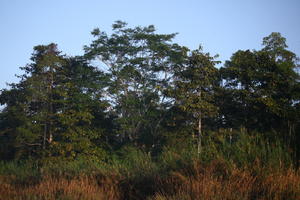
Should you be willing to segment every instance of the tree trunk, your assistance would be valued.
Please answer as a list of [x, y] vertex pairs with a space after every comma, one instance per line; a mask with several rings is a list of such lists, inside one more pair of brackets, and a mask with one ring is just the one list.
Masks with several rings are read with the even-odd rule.
[[[200, 110], [198, 121], [198, 134], [197, 149], [198, 155], [201, 153], [202, 149], [201, 138], [202, 140], [201, 136], [202, 138], [202, 111]], [[202, 95], [201, 90], [200, 88], [199, 95], [200, 101], [201, 103], [202, 98], [201, 93]]]
[[200, 154], [202, 150], [202, 146], [201, 142], [202, 136], [202, 119], [201, 112], [198, 120], [198, 139], [197, 144], [198, 142], [197, 146], [197, 150], [198, 154]]
[[53, 125], [53, 96], [54, 78], [54, 72], [52, 66], [50, 69], [50, 86], [49, 84], [50, 89], [49, 110], [49, 135], [48, 142], [49, 144], [52, 143], [53, 137], [52, 129]]

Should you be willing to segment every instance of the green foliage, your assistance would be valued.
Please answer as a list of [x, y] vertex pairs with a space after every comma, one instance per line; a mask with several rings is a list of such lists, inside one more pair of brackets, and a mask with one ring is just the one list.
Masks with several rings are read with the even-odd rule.
[[187, 59], [187, 63], [180, 67], [181, 68], [176, 68], [175, 79], [175, 98], [182, 110], [186, 111], [196, 118], [202, 113], [203, 117], [209, 117], [215, 115], [216, 109], [213, 103], [213, 92], [214, 86], [217, 76], [217, 70], [214, 65], [219, 63], [212, 58], [208, 53], [204, 53], [199, 49], [191, 52], [191, 55]]
[[290, 148], [295, 149], [292, 151], [297, 152], [296, 141], [297, 140], [295, 127], [298, 122], [297, 105], [299, 101], [299, 75], [297, 72], [297, 59], [294, 53], [287, 50], [286, 39], [281, 36], [280, 33], [273, 33], [263, 39], [264, 48], [260, 51], [240, 51], [236, 52], [220, 71], [222, 77], [225, 81], [225, 87], [219, 91], [218, 101], [222, 122], [225, 126], [233, 128], [246, 127], [246, 130], [264, 132], [267, 137], [272, 132], [274, 137], [280, 136]]
[[217, 132], [208, 132], [203, 137], [203, 149], [200, 155], [197, 153], [196, 146], [196, 141], [179, 139], [174, 144], [173, 142], [168, 145], [166, 145], [158, 160], [162, 167], [171, 167], [171, 169], [180, 169], [191, 165], [196, 160], [207, 164], [217, 160], [227, 161], [228, 166], [237, 166], [243, 168], [253, 167], [253, 162], [259, 167], [263, 167], [271, 169], [284, 168], [288, 168], [293, 165], [292, 157], [288, 149], [280, 139], [271, 140], [258, 133], [253, 133], [249, 134], [242, 131], [222, 129]]
[[112, 110], [117, 116], [116, 123], [118, 128], [117, 131], [121, 143], [132, 143], [137, 144], [141, 142], [147, 146], [155, 145], [159, 134], [160, 124], [164, 117], [164, 111], [169, 105], [165, 93], [172, 74], [171, 70], [172, 66], [178, 59], [184, 50], [184, 48], [170, 42], [176, 34], [156, 34], [154, 26], [128, 28], [126, 23], [118, 21], [113, 26], [113, 32], [110, 36], [96, 28], [92, 33], [95, 38], [91, 45], [85, 47], [85, 56], [90, 60], [97, 58], [107, 68], [110, 79], [107, 90], [109, 97], [112, 102]]
[[[216, 68], [218, 61], [208, 53], [203, 52], [202, 48], [191, 50], [172, 42], [176, 34], [158, 34], [153, 26], [129, 28], [125, 22], [117, 21], [112, 26], [112, 34], [108, 34], [98, 29], [93, 30], [92, 34], [95, 38], [90, 45], [84, 47], [85, 52], [84, 56], [70, 57], [62, 54], [55, 44], [35, 46], [31, 59], [31, 63], [21, 68], [24, 73], [20, 77], [20, 83], [10, 84], [10, 88], [0, 90], [0, 104], [4, 107], [0, 113], [0, 195], [13, 199], [175, 199], [295, 199], [299, 194], [299, 145], [300, 89], [297, 56], [287, 49], [286, 40], [280, 33], [273, 33], [263, 39], [263, 47], [260, 51], [238, 50], [220, 69]], [[95, 62], [101, 67], [103, 71], [94, 66]]]
[[111, 171], [131, 179], [142, 179], [143, 177], [150, 176], [155, 176], [156, 173], [157, 175], [158, 169], [157, 164], [153, 161], [149, 153], [144, 152], [132, 146], [125, 146], [120, 150], [113, 155], [108, 163], [103, 169], [111, 172]]
[[[74, 159], [56, 158], [49, 159], [49, 158], [40, 161], [40, 171], [41, 175], [46, 176], [59, 177], [61, 176], [69, 178], [75, 177], [79, 177], [83, 175], [92, 175], [96, 174], [100, 172], [100, 170], [99, 170], [104, 164], [103, 160], [102, 160], [95, 156], [88, 156], [82, 155]], [[106, 156], [105, 154], [102, 154], [102, 158]]]
[[[104, 74], [100, 72], [93, 67], [89, 66], [79, 58], [67, 58], [61, 55], [54, 43], [47, 46], [35, 46], [34, 53], [31, 59], [34, 62], [22, 68], [25, 72], [20, 83], [13, 85], [11, 90], [4, 90], [1, 95], [2, 104], [7, 104], [2, 114], [2, 139], [9, 138], [8, 143], [15, 155], [13, 155], [3, 152], [4, 156], [8, 159], [15, 158], [25, 158], [29, 156], [41, 157], [50, 156], [76, 157], [78, 153], [95, 155], [100, 147], [96, 147], [95, 143], [101, 136], [102, 129], [101, 125], [93, 126], [92, 124], [95, 117], [92, 110], [96, 105], [105, 110], [105, 103], [100, 101], [103, 86], [101, 83], [105, 78]], [[9, 93], [13, 93], [23, 98], [16, 98]], [[97, 112], [99, 118], [104, 111], [102, 110]]]
[[276, 168], [279, 167], [288, 167], [292, 166], [292, 160], [291, 156], [288, 151], [287, 147], [278, 139], [274, 140], [270, 140], [264, 137], [258, 133], [247, 134], [244, 132], [239, 132], [235, 131], [231, 132], [228, 130], [224, 130], [224, 132], [220, 132], [215, 135], [212, 135], [210, 141], [207, 145], [210, 146], [214, 146], [215, 150], [215, 154], [219, 157], [241, 167], [251, 167], [255, 163], [264, 167]]
[[[177, 34], [158, 34], [153, 26], [129, 28], [125, 22], [117, 21], [112, 26], [112, 34], [95, 29], [92, 33], [94, 39], [90, 45], [84, 47], [85, 52], [84, 56], [68, 57], [59, 51], [56, 44], [40, 45], [35, 47], [29, 64], [21, 68], [24, 73], [19, 76], [20, 82], [12, 85], [8, 88], [0, 91], [0, 104], [4, 106], [0, 114], [0, 160], [17, 160], [33, 158], [49, 165], [49, 171], [59, 171], [60, 165], [65, 165], [66, 169], [62, 168], [61, 172], [74, 170], [74, 174], [79, 173], [79, 169], [84, 165], [83, 159], [90, 157], [98, 161], [95, 168], [103, 170], [113, 165], [117, 173], [135, 175], [156, 173], [161, 170], [168, 170], [182, 168], [189, 165], [196, 160], [203, 162], [210, 162], [217, 158], [239, 166], [248, 166], [255, 161], [264, 166], [291, 165], [291, 156], [295, 164], [299, 161], [300, 127], [299, 119], [300, 113], [300, 91], [299, 76], [297, 72], [298, 60], [295, 54], [287, 49], [286, 40], [280, 33], [273, 33], [263, 39], [263, 48], [259, 50], [238, 50], [219, 70], [216, 66], [219, 62], [208, 53], [203, 52], [202, 47], [193, 51], [172, 41]], [[95, 62], [101, 67], [103, 71], [94, 66]], [[155, 163], [160, 160], [160, 164]]]
[[4, 161], [0, 161], [0, 176], [5, 179], [9, 180], [12, 184], [22, 185], [23, 184], [33, 184], [39, 181], [41, 177], [40, 175], [38, 163], [37, 163], [32, 160], [28, 160], [24, 161], [11, 161], [10, 162]]

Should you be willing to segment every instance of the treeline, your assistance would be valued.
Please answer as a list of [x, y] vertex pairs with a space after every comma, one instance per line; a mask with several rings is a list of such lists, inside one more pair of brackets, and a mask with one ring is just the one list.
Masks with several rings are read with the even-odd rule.
[[81, 155], [106, 160], [109, 154], [127, 146], [135, 147], [154, 156], [159, 154], [165, 145], [178, 138], [189, 139], [200, 155], [207, 135], [225, 134], [229, 144], [236, 142], [240, 132], [246, 133], [249, 137], [258, 135], [270, 144], [275, 141], [281, 141], [291, 153], [295, 162], [299, 161], [300, 129], [300, 90], [297, 55], [287, 49], [286, 40], [280, 33], [272, 33], [263, 39], [263, 48], [259, 50], [238, 50], [220, 69], [217, 57], [203, 51], [201, 47], [195, 50], [191, 50], [172, 41], [177, 34], [157, 34], [154, 26], [129, 28], [125, 22], [118, 21], [112, 26], [113, 30], [111, 35], [96, 29], [91, 32], [95, 38], [90, 45], [84, 47], [85, 55], [72, 57], [65, 55], [59, 51], [56, 44], [34, 46], [31, 63], [21, 68], [25, 73], [19, 76], [19, 83], [11, 84], [9, 88], [1, 90], [0, 103], [4, 106], [0, 114], [0, 160], [6, 160], [36, 158], [76, 158]]

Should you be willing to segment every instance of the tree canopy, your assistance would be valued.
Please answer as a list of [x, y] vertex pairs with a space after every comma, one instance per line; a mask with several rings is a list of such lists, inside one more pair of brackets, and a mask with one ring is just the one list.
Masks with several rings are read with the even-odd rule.
[[[94, 38], [90, 45], [84, 47], [84, 55], [72, 57], [61, 54], [56, 44], [34, 46], [31, 62], [22, 68], [23, 72], [18, 83], [10, 84], [8, 88], [0, 90], [0, 102], [4, 107], [0, 114], [0, 159], [6, 159], [58, 157], [73, 158], [82, 155], [95, 156], [103, 159], [106, 153], [127, 145], [132, 145], [151, 153], [158, 152], [171, 137], [191, 137], [198, 147], [198, 153], [201, 153], [202, 136], [221, 129], [245, 129], [249, 134], [254, 131], [268, 138], [280, 137], [299, 158], [298, 146], [300, 142], [299, 130], [300, 100], [300, 91], [297, 56], [287, 48], [286, 39], [279, 33], [272, 33], [263, 39], [261, 50], [238, 50], [221, 68], [216, 67], [220, 63], [216, 57], [204, 52], [201, 47], [193, 51], [172, 41], [177, 34], [158, 34], [153, 26], [129, 28], [125, 22], [118, 21], [112, 25], [112, 31], [110, 35], [98, 29], [91, 31]], [[100, 69], [94, 65], [95, 61], [105, 70]]]

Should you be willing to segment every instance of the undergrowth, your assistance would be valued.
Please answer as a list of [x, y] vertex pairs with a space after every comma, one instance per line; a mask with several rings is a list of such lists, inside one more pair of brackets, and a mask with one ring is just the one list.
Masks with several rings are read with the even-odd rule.
[[258, 136], [250, 136], [246, 134], [230, 133], [230, 135], [220, 132], [215, 134], [211, 133], [204, 137], [201, 154], [197, 153], [194, 140], [187, 139], [176, 142], [176, 138], [165, 145], [161, 152], [157, 153], [155, 157], [151, 156], [151, 152], [145, 152], [136, 147], [127, 146], [111, 154], [109, 161], [100, 159], [102, 158], [82, 156], [75, 159], [50, 158], [41, 160], [13, 161], [0, 163], [0, 200], [19, 199], [31, 200], [38, 199], [50, 200], [59, 199], [79, 199], [93, 200], [100, 199], [146, 199], [150, 200], [195, 199], [231, 199], [268, 199], [272, 200], [287, 199], [300, 199], [300, 171], [294, 166], [289, 152], [280, 141], [268, 141]]

